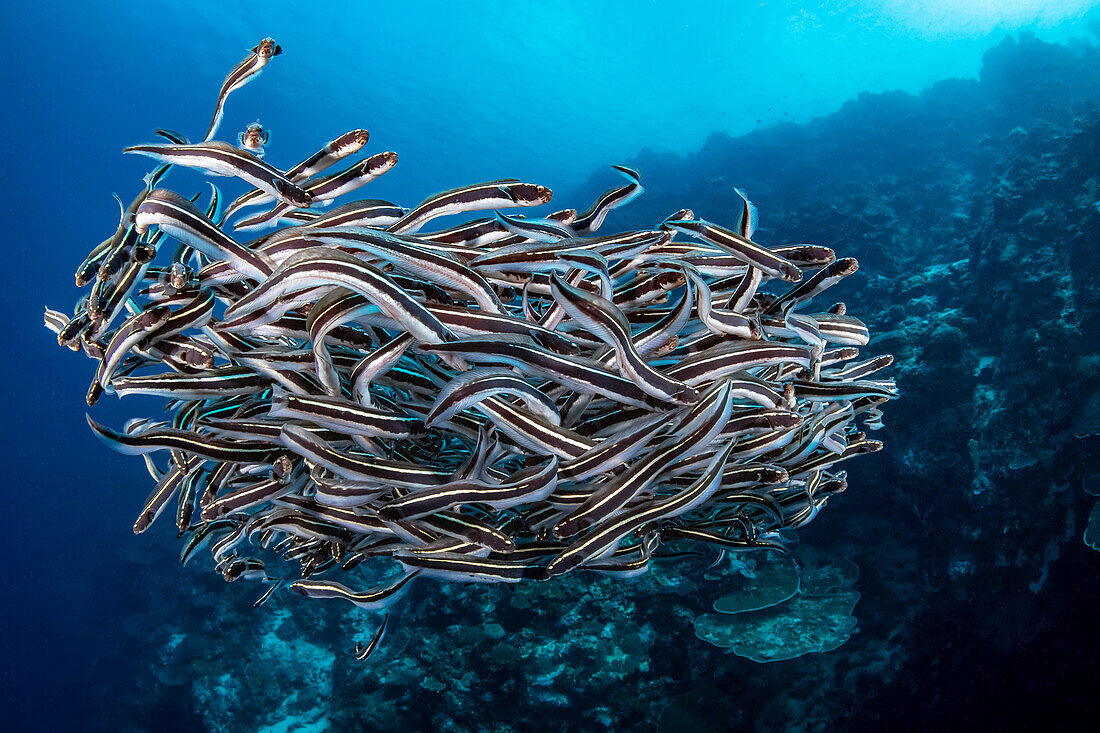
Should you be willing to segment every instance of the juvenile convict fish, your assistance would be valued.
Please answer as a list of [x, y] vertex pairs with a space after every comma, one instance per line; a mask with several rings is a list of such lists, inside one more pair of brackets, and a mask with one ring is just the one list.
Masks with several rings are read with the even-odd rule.
[[[392, 169], [396, 164], [399, 156], [391, 151], [374, 155], [340, 172], [316, 179], [301, 182], [300, 185], [312, 201], [312, 205], [323, 205], [366, 184]], [[290, 204], [282, 203], [271, 210], [248, 218], [235, 225], [238, 230], [256, 229], [276, 224], [284, 215], [292, 211], [294, 207]]]
[[282, 53], [281, 47], [271, 38], [264, 38], [249, 54], [233, 68], [224, 80], [218, 95], [214, 113], [203, 142], [213, 139], [216, 133], [223, 115], [225, 102], [230, 93], [240, 88], [260, 74], [263, 68], [273, 57]]
[[355, 655], [358, 660], [365, 661], [373, 654], [381, 641], [386, 631], [389, 617], [387, 614], [373, 636], [370, 641], [365, 644], [357, 642], [355, 646]]
[[589, 209], [577, 215], [575, 219], [570, 225], [571, 229], [578, 234], [588, 234], [598, 229], [602, 224], [608, 213], [613, 209], [625, 205], [641, 194], [644, 190], [640, 182], [640, 175], [638, 171], [628, 167], [615, 165], [615, 170], [631, 181], [627, 185], [618, 187], [605, 191]]
[[551, 190], [540, 185], [525, 183], [515, 179], [504, 179], [448, 190], [430, 197], [388, 228], [393, 233], [412, 233], [417, 231], [429, 220], [442, 216], [464, 212], [521, 206], [535, 206], [550, 202], [552, 195]]
[[265, 153], [265, 146], [269, 139], [269, 131], [264, 130], [258, 119], [257, 121], [249, 125], [244, 132], [238, 134], [238, 146], [251, 152], [258, 157], [262, 158]]
[[[369, 141], [369, 131], [357, 129], [348, 132], [331, 141], [315, 153], [286, 171], [285, 176], [294, 183], [299, 183], [327, 169], [342, 159], [359, 151]], [[245, 206], [260, 205], [271, 201], [275, 198], [259, 189], [255, 189], [244, 194], [228, 206], [222, 218], [227, 219], [234, 213]]]
[[164, 162], [205, 171], [213, 175], [237, 177], [286, 203], [301, 207], [309, 207], [312, 200], [310, 195], [281, 172], [251, 153], [224, 142], [211, 141], [190, 145], [164, 144], [144, 144], [124, 148], [123, 153], [137, 153]]

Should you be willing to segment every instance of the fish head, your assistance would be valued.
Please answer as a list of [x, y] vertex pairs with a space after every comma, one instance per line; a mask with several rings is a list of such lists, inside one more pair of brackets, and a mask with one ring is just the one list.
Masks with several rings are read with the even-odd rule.
[[540, 185], [532, 184], [513, 184], [507, 187], [514, 202], [520, 205], [525, 205], [534, 206], [548, 203], [552, 197], [552, 191], [548, 188]]
[[341, 158], [351, 155], [357, 152], [369, 142], [369, 131], [362, 129], [357, 129], [342, 135], [334, 140], [326, 147], [329, 151]]
[[802, 273], [800, 268], [792, 263], [784, 263], [781, 268], [783, 276], [783, 280], [790, 282], [799, 282], [802, 278]]
[[572, 224], [578, 215], [576, 209], [566, 209], [560, 211], [551, 213], [547, 218], [562, 224], [567, 225]]
[[693, 211], [689, 209], [682, 209], [667, 217], [659, 226], [659, 229], [666, 231], [671, 231], [672, 229], [670, 222], [679, 221], [686, 221], [693, 220], [695, 216]]
[[266, 143], [270, 134], [266, 131], [258, 121], [249, 125], [244, 133], [239, 136], [239, 141], [242, 147], [253, 150], [262, 148]]
[[671, 290], [680, 287], [686, 283], [686, 277], [683, 272], [678, 271], [665, 271], [660, 273], [656, 276], [658, 286], [665, 290]]
[[282, 53], [281, 49], [275, 42], [273, 38], [268, 37], [261, 40], [259, 44], [252, 51], [262, 58], [267, 59]]
[[153, 245], [142, 243], [134, 245], [131, 255], [132, 259], [138, 263], [145, 263], [150, 262], [156, 257], [156, 249]]
[[371, 157], [364, 162], [367, 171], [372, 174], [378, 175], [387, 171], [394, 167], [398, 160], [397, 152], [387, 151]]
[[293, 205], [304, 208], [308, 208], [312, 202], [312, 195], [308, 192], [303, 190], [297, 186], [280, 180], [275, 180], [273, 186], [282, 198]]

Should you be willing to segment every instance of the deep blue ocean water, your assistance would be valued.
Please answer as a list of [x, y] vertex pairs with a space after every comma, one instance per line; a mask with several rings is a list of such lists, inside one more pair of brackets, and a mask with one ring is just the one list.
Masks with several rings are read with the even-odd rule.
[[[830, 131], [850, 142], [851, 130], [828, 126], [838, 110], [885, 91], [917, 94], [944, 79], [978, 79], [984, 53], [1007, 38], [1036, 40], [1080, 53], [1095, 46], [1100, 15], [1091, 2], [817, 2], [813, 3], [625, 2], [417, 2], [408, 4], [267, 2], [160, 4], [20, 3], [7, 7], [0, 33], [3, 87], [4, 317], [10, 332], [2, 406], [7, 476], [0, 522], [4, 576], [0, 613], [3, 704], [0, 726], [6, 730], [191, 730], [214, 725], [191, 683], [151, 684], [149, 669], [158, 652], [123, 627], [139, 597], [149, 602], [144, 613], [187, 634], [187, 618], [156, 618], [177, 606], [157, 603], [156, 594], [189, 594], [195, 578], [170, 559], [176, 544], [170, 526], [137, 538], [129, 529], [150, 482], [140, 462], [105, 449], [83, 422], [90, 363], [58, 347], [41, 322], [43, 304], [69, 309], [76, 297], [71, 270], [118, 222], [113, 192], [128, 202], [148, 168], [147, 161], [119, 153], [165, 126], [201, 138], [221, 78], [260, 37], [274, 36], [286, 51], [259, 78], [230, 97], [222, 132], [235, 131], [258, 118], [272, 132], [267, 160], [285, 168], [347, 129], [370, 129], [370, 152], [396, 150], [400, 165], [368, 189], [370, 195], [412, 205], [431, 192], [476, 181], [513, 176], [549, 185], [562, 203], [581, 207], [597, 192], [618, 182], [609, 165], [640, 160], [663, 192], [683, 183], [686, 206], [708, 186], [739, 186], [738, 161], [723, 157], [719, 170], [684, 168], [708, 157], [707, 148], [768, 146], [785, 175], [830, 146]], [[1019, 600], [1007, 595], [1005, 617], [1020, 618], [1050, 600], [1026, 587], [1051, 573], [1061, 579], [1059, 608], [1095, 598], [1096, 562], [1075, 555], [1086, 514], [1042, 520], [1072, 538], [1053, 545], [1054, 558], [1021, 571]], [[836, 211], [808, 211], [795, 188], [767, 179], [768, 162], [752, 160], [752, 175], [768, 195], [758, 200], [766, 233], [813, 241], [816, 225], [828, 230]], [[955, 531], [985, 548], [1028, 525], [1026, 515], [1000, 527], [1012, 480], [992, 484]], [[620, 717], [614, 701], [597, 717], [560, 701], [530, 710], [530, 722], [560, 719], [560, 729], [646, 729], [638, 712]], [[870, 128], [868, 160], [906, 143], [908, 107], [888, 95]], [[954, 540], [915, 530], [916, 557], [952, 578], [983, 558], [979, 550], [927, 559]], [[949, 430], [939, 422], [925, 430], [886, 431], [887, 449], [911, 476], [934, 446], [912, 444], [931, 430]], [[873, 219], [880, 232], [901, 226], [896, 218], [874, 219], [877, 196], [901, 212], [905, 179], [869, 189], [851, 221]], [[831, 503], [827, 515], [860, 507], [859, 493], [882, 489], [871, 473], [889, 470], [878, 457], [850, 468], [851, 494]], [[836, 537], [853, 527], [824, 519], [812, 542], [823, 554], [854, 541], [871, 564], [872, 538]], [[982, 214], [944, 198], [942, 209], [911, 219], [978, 230]], [[968, 173], [944, 165], [942, 192], [959, 180], [1012, 175], [988, 152]], [[158, 404], [106, 398], [93, 410], [98, 420], [115, 425]], [[859, 251], [869, 283], [902, 278], [882, 251]], [[752, 698], [758, 712], [785, 688], [784, 673], [768, 667]], [[790, 726], [790, 718], [743, 713], [713, 725], [746, 729]], [[909, 648], [921, 648], [922, 633], [939, 644], [937, 616], [931, 611], [903, 630]], [[864, 624], [860, 638], [878, 635], [895, 673], [918, 654], [888, 654], [889, 626]], [[247, 709], [300, 683], [277, 677], [262, 684], [286, 687], [234, 703]], [[947, 594], [964, 608], [997, 605], [973, 589]], [[225, 729], [259, 729], [261, 715], [218, 716]], [[1071, 368], [1091, 390], [1096, 366], [1085, 349]], [[914, 309], [903, 287], [885, 293], [875, 307]], [[861, 586], [865, 606], [890, 593], [887, 582]], [[215, 656], [224, 660], [247, 653], [227, 634]], [[882, 689], [847, 692], [882, 712]], [[1073, 691], [1096, 675], [1096, 667], [1071, 667]], [[233, 626], [254, 624], [249, 598], [242, 598]], [[997, 676], [995, 654], [970, 670], [978, 677]], [[441, 697], [408, 695], [406, 707], [445, 705]], [[1059, 556], [1093, 577], [1058, 576]], [[914, 674], [930, 691], [937, 688], [932, 663]], [[945, 702], [944, 719], [982, 725]], [[1085, 469], [1051, 490], [1078, 492]], [[893, 717], [863, 711], [853, 729]], [[1033, 453], [1052, 438], [1040, 431], [1026, 436]], [[1082, 101], [1071, 113], [1082, 121], [1099, 112]], [[691, 709], [690, 687], [673, 687], [678, 703]], [[626, 677], [625, 686], [649, 685], [645, 670]], [[1004, 694], [1020, 694], [1024, 680], [1011, 675]], [[968, 482], [959, 496], [981, 495], [984, 484]], [[1076, 81], [1100, 71], [1088, 66], [1069, 73]], [[967, 667], [956, 660], [949, 679], [964, 679]], [[787, 133], [813, 149], [777, 143]], [[1090, 465], [1092, 443], [1072, 454]], [[331, 691], [333, 708], [356, 696]], [[219, 677], [216, 660], [203, 670], [208, 679]], [[198, 185], [199, 177], [181, 173], [175, 181]], [[845, 690], [843, 671], [829, 683]], [[1049, 430], [1071, 431], [1068, 418]], [[711, 688], [725, 688], [717, 671]], [[457, 641], [449, 654], [467, 654]]]

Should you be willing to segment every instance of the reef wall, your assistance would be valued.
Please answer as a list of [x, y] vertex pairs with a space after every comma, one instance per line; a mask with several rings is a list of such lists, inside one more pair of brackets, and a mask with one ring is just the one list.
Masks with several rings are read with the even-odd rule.
[[[1100, 425], [1100, 350], [1095, 341], [1100, 292], [1092, 280], [1094, 250], [1100, 239], [1100, 56], [1094, 45], [1054, 46], [1026, 36], [1006, 40], [985, 54], [980, 80], [944, 80], [918, 96], [899, 93], [864, 95], [810, 125], [773, 128], [735, 139], [715, 134], [698, 154], [682, 157], [645, 152], [634, 162], [647, 176], [647, 195], [627, 215], [636, 225], [725, 180], [726, 197], [710, 199], [704, 218], [736, 204], [731, 186], [742, 186], [766, 213], [756, 239], [768, 244], [811, 241], [852, 251], [862, 265], [857, 284], [842, 296], [869, 319], [875, 348], [898, 356], [900, 399], [882, 435], [890, 449], [859, 466], [843, 509], [824, 519], [833, 530], [858, 532], [861, 521], [882, 530], [844, 539], [852, 551], [870, 557], [887, 544], [906, 544], [916, 568], [861, 561], [865, 580], [876, 575], [883, 605], [875, 610], [866, 587], [860, 619], [866, 634], [878, 609], [913, 708], [902, 702], [876, 709], [894, 690], [879, 688], [860, 704], [861, 719], [908, 719], [917, 710], [942, 721], [973, 703], [992, 706], [993, 691], [978, 687], [984, 674], [1003, 681], [999, 696], [1011, 701], [1013, 685], [1045, 685], [1035, 663], [1061, 665], [1060, 697], [1082, 693], [1074, 679], [1096, 679], [1097, 666], [1072, 638], [1096, 604], [1080, 597], [1100, 565], [1081, 540], [1094, 499], [1081, 488], [1096, 481]], [[1046, 704], [1016, 711], [1011, 703], [986, 713], [1006, 720], [1061, 715]], [[806, 541], [837, 547], [836, 533]], [[887, 620], [888, 597], [896, 601], [895, 622]], [[951, 691], [952, 674], [965, 683]]]

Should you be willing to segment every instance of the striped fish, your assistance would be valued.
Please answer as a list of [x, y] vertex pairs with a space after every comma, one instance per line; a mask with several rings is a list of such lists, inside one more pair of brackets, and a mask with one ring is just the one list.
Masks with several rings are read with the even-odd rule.
[[308, 230], [303, 234], [307, 241], [318, 242], [331, 246], [350, 246], [380, 258], [400, 269], [440, 285], [458, 290], [472, 297], [482, 310], [499, 315], [504, 314], [505, 309], [496, 293], [481, 275], [455, 259], [435, 252], [388, 233], [363, 228], [353, 229], [322, 229]]
[[334, 581], [322, 580], [298, 580], [291, 583], [289, 589], [302, 595], [314, 598], [339, 598], [350, 602], [357, 607], [367, 610], [381, 610], [394, 604], [408, 589], [411, 583], [418, 575], [415, 570], [404, 575], [395, 582], [382, 586], [359, 592], [353, 591], [341, 584]]
[[583, 292], [571, 286], [554, 273], [552, 277], [552, 290], [555, 300], [582, 326], [600, 337], [614, 349], [617, 357], [617, 365], [621, 373], [645, 392], [659, 399], [684, 403], [694, 402], [699, 397], [693, 388], [656, 370], [645, 361], [633, 345], [631, 325], [624, 314], [610, 301]]
[[232, 69], [223, 82], [219, 91], [213, 115], [203, 142], [212, 140], [218, 129], [223, 115], [225, 102], [230, 93], [240, 88], [257, 76], [272, 58], [282, 53], [281, 47], [271, 38], [264, 38], [250, 51], [248, 55]]
[[536, 184], [525, 183], [515, 179], [502, 179], [485, 183], [448, 190], [428, 198], [395, 223], [386, 229], [395, 233], [414, 233], [430, 220], [442, 216], [472, 211], [541, 205], [550, 201], [552, 196], [550, 189]]
[[597, 230], [603, 223], [608, 213], [615, 208], [625, 205], [645, 191], [640, 182], [640, 172], [625, 166], [617, 165], [612, 167], [630, 181], [627, 185], [607, 190], [593, 204], [588, 210], [577, 215], [570, 227], [575, 233], [583, 235]]
[[365, 644], [357, 642], [354, 649], [354, 653], [356, 658], [361, 661], [367, 661], [376, 650], [384, 636], [387, 629], [389, 617], [387, 614], [370, 640]]
[[341, 286], [363, 295], [376, 304], [382, 312], [404, 325], [419, 340], [429, 343], [440, 343], [453, 339], [453, 334], [429, 311], [378, 269], [351, 255], [322, 247], [312, 247], [291, 255], [256, 289], [233, 304], [225, 313], [225, 319], [247, 314], [268, 306], [291, 288], [302, 289], [315, 286]]
[[265, 130], [257, 119], [257, 121], [249, 125], [244, 132], [238, 134], [238, 146], [250, 152], [260, 158], [263, 158], [265, 154], [265, 148], [270, 136], [269, 131]]
[[[393, 152], [383, 152], [370, 157], [342, 171], [321, 178], [304, 181], [300, 185], [311, 201], [311, 205], [320, 206], [367, 184], [390, 170], [397, 164], [398, 156]], [[251, 230], [275, 225], [286, 215], [294, 210], [294, 205], [283, 202], [270, 211], [247, 218], [234, 225], [235, 229], [239, 231]]]
[[717, 247], [731, 255], [741, 259], [745, 264], [755, 267], [772, 277], [797, 283], [801, 278], [801, 270], [789, 261], [775, 254], [737, 233], [715, 224], [697, 219], [691, 220], [676, 220], [665, 222], [673, 230], [691, 235]]
[[265, 443], [222, 440], [188, 431], [165, 428], [148, 430], [132, 435], [112, 430], [87, 417], [88, 425], [104, 443], [122, 453], [136, 455], [162, 450], [181, 450], [212, 460], [249, 463], [253, 462], [268, 463], [281, 452], [281, 448]]
[[482, 504], [499, 509], [503, 509], [525, 503], [541, 501], [551, 494], [556, 486], [558, 461], [554, 456], [543, 466], [524, 469], [511, 476], [507, 481], [497, 484], [469, 480], [457, 481], [426, 489], [414, 491], [386, 503], [378, 511], [382, 520], [393, 521], [422, 517], [461, 504]]
[[110, 383], [116, 369], [129, 350], [157, 329], [163, 326], [168, 320], [170, 312], [166, 306], [157, 306], [145, 311], [140, 311], [126, 321], [115, 333], [104, 349], [97, 372], [87, 396], [89, 406], [94, 405], [101, 393]]
[[422, 467], [410, 463], [391, 461], [356, 455], [339, 451], [311, 432], [293, 424], [287, 423], [282, 426], [281, 441], [285, 447], [318, 465], [346, 478], [384, 483], [411, 488], [421, 488], [440, 485], [447, 480], [448, 472], [439, 469]]
[[597, 489], [577, 508], [554, 526], [553, 533], [560, 538], [568, 538], [611, 517], [655, 481], [666, 468], [675, 461], [707, 446], [721, 431], [730, 417], [733, 405], [731, 390], [724, 384], [706, 394], [699, 407], [704, 419], [688, 434], [681, 438], [673, 438], [661, 444], [658, 449], [632, 464], [629, 468]]
[[202, 212], [188, 200], [166, 189], [158, 189], [150, 194], [138, 209], [135, 218], [135, 229], [140, 233], [147, 231], [149, 227], [156, 226], [170, 235], [191, 247], [213, 258], [226, 260], [236, 270], [250, 277], [262, 279], [271, 274], [275, 266], [264, 255], [244, 247], [225, 234]]
[[[369, 131], [357, 129], [348, 132], [331, 141], [315, 153], [286, 171], [286, 177], [296, 183], [300, 183], [322, 172], [341, 160], [358, 152], [369, 141]], [[222, 217], [223, 222], [244, 206], [260, 205], [274, 201], [275, 197], [259, 189], [255, 189], [244, 194], [229, 205]], [[186, 141], [177, 141], [181, 144], [186, 144]]]
[[425, 420], [425, 425], [431, 427], [436, 423], [445, 421], [456, 413], [491, 396], [510, 394], [520, 397], [529, 409], [556, 426], [561, 426], [561, 418], [553, 401], [535, 387], [529, 384], [510, 370], [489, 368], [473, 368], [449, 381], [441, 390]]
[[285, 203], [295, 206], [309, 208], [312, 197], [284, 174], [251, 153], [226, 143], [213, 141], [189, 145], [161, 144], [134, 145], [123, 149], [123, 153], [134, 153], [147, 156], [159, 161], [200, 170], [212, 175], [237, 177]]
[[733, 447], [731, 443], [712, 460], [706, 472], [691, 486], [667, 498], [646, 502], [632, 509], [627, 510], [594, 529], [557, 556], [546, 567], [546, 574], [551, 577], [562, 574], [592, 559], [598, 559], [609, 555], [624, 537], [642, 526], [666, 518], [675, 517], [687, 512], [703, 503], [720, 487], [722, 473]]

